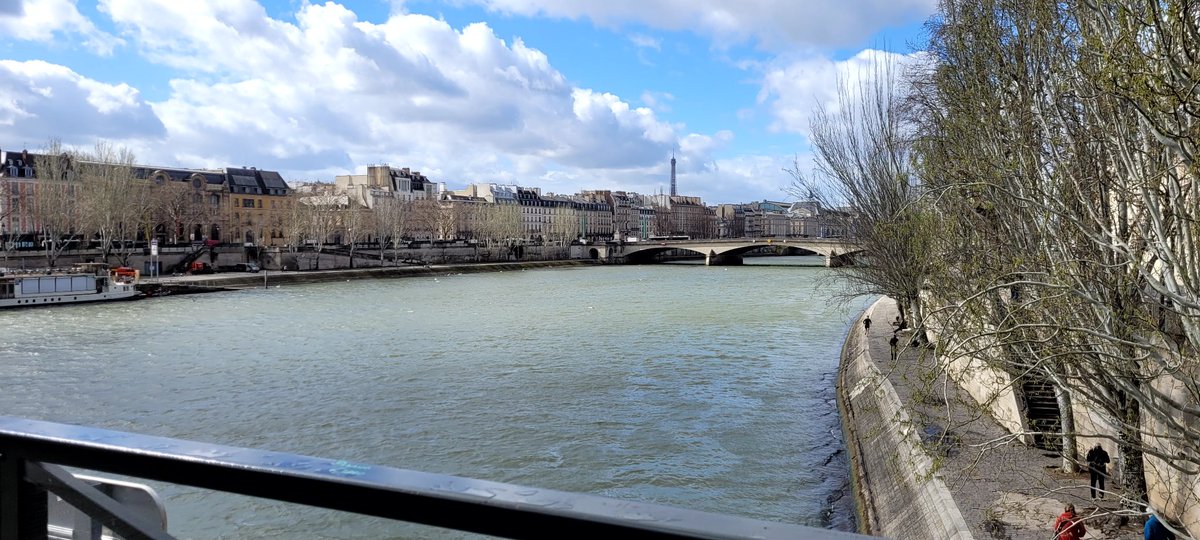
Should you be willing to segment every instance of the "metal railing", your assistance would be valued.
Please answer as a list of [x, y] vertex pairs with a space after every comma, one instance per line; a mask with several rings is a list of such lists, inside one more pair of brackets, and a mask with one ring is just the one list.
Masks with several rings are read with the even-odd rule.
[[513, 538], [557, 538], [585, 533], [590, 537], [649, 538], [774, 538], [826, 540], [862, 538], [854, 534], [652, 504], [330, 459], [236, 447], [19, 418], [0, 416], [0, 540], [47, 538], [47, 491], [59, 496], [124, 539], [167, 539], [170, 534], [61, 468], [74, 467], [337, 510], [488, 535]]

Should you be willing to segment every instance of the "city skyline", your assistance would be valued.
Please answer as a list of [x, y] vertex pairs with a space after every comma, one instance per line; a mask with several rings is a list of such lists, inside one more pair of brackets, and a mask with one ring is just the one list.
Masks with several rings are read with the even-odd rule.
[[368, 165], [382, 163], [419, 170], [452, 189], [483, 182], [524, 185], [562, 194], [605, 188], [650, 193], [669, 191], [671, 154], [678, 158], [678, 192], [714, 203], [788, 199], [786, 168], [796, 155], [807, 168], [807, 123], [814, 105], [831, 100], [838, 76], [849, 77], [880, 59], [907, 52], [934, 6], [932, 1], [783, 2], [736, 3], [713, 1], [676, 6], [674, 2], [596, 3], [511, 2], [506, 0], [325, 3], [228, 1], [199, 3], [43, 0], [21, 0], [0, 5], [0, 97], [16, 106], [0, 113], [0, 139], [36, 151], [52, 136], [84, 149], [100, 138], [132, 148], [141, 163], [192, 168], [250, 165], [280, 171], [290, 181], [328, 180], [339, 174], [361, 174]]

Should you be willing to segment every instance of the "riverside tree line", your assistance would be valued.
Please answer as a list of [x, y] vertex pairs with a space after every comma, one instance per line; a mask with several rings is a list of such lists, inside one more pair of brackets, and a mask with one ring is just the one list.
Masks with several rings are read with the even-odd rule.
[[[825, 186], [826, 197], [848, 204], [857, 216], [856, 231], [865, 254], [859, 265], [844, 270], [860, 292], [895, 297], [910, 325], [932, 336], [944, 363], [969, 355], [1016, 381], [1031, 377], [1053, 382], [1060, 411], [1064, 467], [1070, 470], [1083, 458], [1077, 443], [1083, 437], [1109, 440], [1118, 448], [1123, 506], [1133, 513], [1148, 502], [1194, 531], [1200, 531], [1200, 387], [1197, 383], [1200, 340], [1200, 101], [1200, 4], [1179, 0], [1071, 0], [1051, 3], [1014, 0], [941, 0], [938, 14], [927, 23], [928, 46], [903, 61], [883, 59], [863, 78], [841, 82], [838, 104], [819, 108], [812, 125], [816, 167], [811, 174], [791, 168], [798, 191]], [[1075, 425], [1077, 407], [1092, 421]]]
[[[153, 237], [166, 244], [181, 244], [208, 239], [209, 231], [219, 228], [226, 240], [241, 242], [241, 230], [255, 230], [259, 243], [285, 246], [292, 251], [307, 249], [315, 260], [329, 242], [349, 251], [352, 263], [357, 248], [367, 243], [378, 249], [378, 259], [397, 259], [400, 248], [407, 247], [410, 240], [474, 239], [484, 246], [509, 245], [525, 237], [520, 208], [510, 205], [461, 204], [434, 199], [377, 198], [373, 209], [352, 197], [337, 192], [332, 184], [311, 183], [269, 202], [279, 208], [262, 209], [261, 205], [244, 210], [207, 188], [202, 179], [195, 184], [184, 181], [160, 181], [146, 177], [149, 171], [137, 165], [132, 151], [102, 141], [89, 151], [67, 147], [52, 139], [41, 153], [30, 157], [29, 166], [36, 170], [36, 183], [20, 189], [16, 182], [0, 180], [0, 224], [21, 214], [35, 227], [36, 235], [23, 234], [14, 224], [1, 247], [6, 255], [22, 237], [34, 238], [20, 248], [43, 251], [48, 267], [54, 267], [67, 249], [93, 249], [104, 261], [127, 266], [133, 254], [141, 254]], [[551, 215], [542, 230], [545, 243], [567, 245], [581, 236], [579, 222], [572, 215]]]

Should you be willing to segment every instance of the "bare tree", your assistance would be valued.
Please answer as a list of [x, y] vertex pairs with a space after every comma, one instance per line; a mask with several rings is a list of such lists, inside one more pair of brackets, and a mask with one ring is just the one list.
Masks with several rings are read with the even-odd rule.
[[553, 242], [557, 242], [560, 246], [566, 246], [579, 237], [580, 233], [579, 220], [572, 209], [560, 206], [555, 208], [546, 227], [546, 235], [547, 239]]
[[99, 238], [104, 258], [117, 257], [121, 265], [126, 265], [136, 246], [139, 218], [146, 213], [145, 208], [151, 204], [147, 195], [148, 183], [135, 177], [134, 171], [135, 157], [129, 149], [101, 141], [96, 144], [93, 152], [79, 165], [80, 191], [79, 201], [84, 227]]
[[354, 256], [357, 245], [370, 233], [371, 221], [370, 210], [360, 205], [352, 199], [347, 201], [346, 205], [339, 208], [337, 216], [337, 224], [342, 237], [342, 243], [348, 246], [350, 268], [354, 268]]
[[16, 198], [15, 193], [16, 191], [14, 183], [6, 177], [0, 177], [0, 254], [6, 261], [11, 244], [11, 236], [17, 232], [10, 230], [7, 227], [10, 216], [15, 214], [20, 203]]
[[192, 227], [211, 221], [211, 210], [204, 198], [204, 193], [195, 189], [188, 183], [167, 181], [152, 188], [150, 200], [153, 212], [156, 216], [154, 226], [161, 225], [167, 234], [167, 241], [173, 244], [182, 242]]
[[456, 239], [462, 217], [462, 208], [450, 201], [424, 199], [413, 202], [413, 206], [416, 229], [427, 233], [433, 240], [451, 240]]
[[304, 244], [307, 224], [309, 205], [303, 198], [299, 192], [293, 190], [288, 193], [284, 202], [284, 211], [280, 216], [279, 228], [284, 238], [284, 243], [293, 254]]
[[315, 260], [314, 269], [319, 269], [320, 256], [326, 245], [338, 230], [340, 213], [347, 204], [346, 196], [334, 195], [334, 186], [330, 184], [319, 184], [314, 187], [312, 193], [299, 199], [301, 207], [300, 212], [304, 226], [304, 237], [311, 243]]
[[488, 204], [479, 206], [477, 221], [479, 229], [478, 233], [487, 246], [507, 245], [523, 236], [521, 228], [521, 213], [519, 205], [509, 204]]
[[[924, 76], [920, 107], [923, 127], [918, 154], [923, 181], [939, 209], [940, 266], [928, 282], [934, 295], [947, 303], [952, 342], [985, 352], [998, 368], [1019, 379], [1041, 375], [1059, 387], [1065, 460], [1078, 456], [1070, 446], [1076, 436], [1113, 438], [1120, 451], [1125, 506], [1139, 507], [1147, 491], [1148, 463], [1157, 468], [1155, 475], [1180, 474], [1194, 482], [1200, 470], [1196, 338], [1200, 257], [1195, 249], [1198, 186], [1193, 162], [1197, 101], [1184, 91], [1195, 72], [1197, 7], [1165, 11], [1159, 2], [1108, 3], [1104, 2], [1027, 3], [944, 1], [930, 51], [938, 62]], [[1072, 426], [1070, 410], [1079, 404], [1102, 416], [1115, 432]]]
[[48, 267], [55, 267], [58, 258], [70, 244], [63, 239], [79, 231], [80, 215], [77, 198], [79, 187], [78, 179], [79, 155], [76, 151], [65, 148], [58, 139], [50, 139], [42, 155], [35, 158], [34, 166], [37, 172], [38, 182], [34, 189], [31, 216], [42, 237], [41, 241], [45, 251]]
[[397, 201], [393, 198], [376, 197], [370, 213], [369, 226], [378, 243], [379, 249], [379, 266], [384, 266], [386, 258], [386, 252], [389, 245], [393, 246], [393, 255], [395, 255], [395, 244], [400, 239], [392, 237], [392, 220], [399, 216], [391, 213], [391, 209]]
[[506, 245], [511, 246], [525, 238], [525, 233], [523, 229], [522, 214], [520, 206], [515, 204], [498, 204], [494, 217], [496, 224], [496, 236]]
[[823, 105], [817, 109], [812, 125], [816, 169], [813, 174], [804, 174], [797, 160], [788, 171], [793, 177], [792, 191], [798, 196], [816, 195], [826, 207], [847, 205], [852, 222], [841, 224], [853, 232], [854, 241], [863, 252], [854, 265], [841, 269], [852, 288], [852, 294], [885, 294], [898, 300], [903, 318], [912, 320], [910, 326], [920, 328], [923, 320], [921, 292], [932, 265], [936, 263], [932, 240], [936, 217], [919, 201], [921, 194], [911, 159], [913, 128], [902, 114], [906, 94], [901, 83], [899, 69], [894, 60], [882, 59], [875, 63], [872, 70], [858, 74], [858, 83], [844, 78], [839, 81], [837, 105], [832, 109]]

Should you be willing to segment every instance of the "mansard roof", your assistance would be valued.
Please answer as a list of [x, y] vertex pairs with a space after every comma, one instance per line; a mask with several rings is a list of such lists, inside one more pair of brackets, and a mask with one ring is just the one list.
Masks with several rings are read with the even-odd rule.
[[30, 153], [24, 150], [19, 152], [5, 151], [0, 151], [0, 177], [32, 178], [36, 176], [36, 160], [46, 157], [46, 155]]
[[289, 189], [287, 184], [279, 173], [274, 171], [258, 171], [265, 187], [275, 189], [282, 189], [286, 190]]
[[[291, 189], [278, 172], [262, 170], [255, 168], [227, 168], [222, 171], [136, 165], [132, 168], [135, 178], [148, 179], [160, 172], [173, 181], [187, 182], [198, 175], [209, 185], [227, 185], [231, 187], [238, 187], [240, 191], [281, 195], [287, 194]], [[30, 153], [25, 150], [18, 152], [0, 150], [0, 177], [36, 177], [36, 161], [47, 156], [43, 154]], [[425, 178], [417, 173], [418, 178]]]
[[285, 195], [291, 190], [278, 172], [262, 170], [252, 167], [250, 168], [225, 168], [225, 176], [231, 191], [244, 193], [278, 195]]

